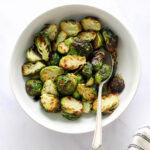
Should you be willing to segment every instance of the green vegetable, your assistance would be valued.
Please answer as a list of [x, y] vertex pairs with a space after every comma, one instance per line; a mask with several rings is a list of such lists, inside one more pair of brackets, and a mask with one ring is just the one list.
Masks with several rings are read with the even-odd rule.
[[95, 78], [91, 77], [87, 80], [86, 85], [87, 86], [89, 87], [94, 85], [94, 79]]
[[96, 35], [96, 37], [94, 41], [93, 40], [93, 45], [94, 49], [97, 49], [103, 46], [104, 42], [103, 36], [102, 36], [100, 32], [97, 32]]
[[80, 84], [84, 83], [84, 79], [82, 75], [78, 73], [77, 75], [76, 73], [78, 85], [80, 82]]
[[92, 75], [92, 66], [88, 61], [87, 64], [83, 67], [82, 72], [82, 73], [85, 77], [90, 78]]
[[58, 66], [59, 65], [60, 57], [58, 53], [57, 52], [53, 52], [48, 63], [48, 65], [57, 65]]
[[102, 95], [104, 96], [108, 94], [108, 91], [107, 84], [104, 84], [102, 91]]
[[77, 90], [73, 93], [73, 97], [76, 99], [80, 99], [81, 97], [78, 91]]
[[78, 53], [74, 46], [70, 46], [70, 51], [69, 49], [68, 55], [78, 55]]
[[57, 51], [61, 54], [67, 54], [69, 50], [69, 46], [64, 43], [66, 42], [60, 42], [58, 45]]
[[90, 101], [83, 101], [83, 112], [87, 114], [91, 112], [92, 105]]
[[78, 34], [78, 38], [82, 40], [86, 40], [86, 41], [90, 42], [94, 40], [96, 36], [96, 33], [92, 31], [85, 31], [87, 32], [82, 32]]

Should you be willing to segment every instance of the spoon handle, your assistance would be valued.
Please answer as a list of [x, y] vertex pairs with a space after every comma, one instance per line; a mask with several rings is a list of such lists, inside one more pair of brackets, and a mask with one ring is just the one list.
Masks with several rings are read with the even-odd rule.
[[96, 125], [94, 133], [94, 136], [92, 144], [92, 148], [94, 149], [98, 149], [102, 144], [102, 120], [101, 105], [101, 100], [102, 90], [103, 84], [100, 84], [99, 87], [98, 95], [97, 110], [96, 121]]

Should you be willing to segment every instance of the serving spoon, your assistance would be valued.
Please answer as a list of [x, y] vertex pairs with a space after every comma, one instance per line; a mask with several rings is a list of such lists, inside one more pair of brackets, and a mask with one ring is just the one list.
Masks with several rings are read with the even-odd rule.
[[97, 109], [96, 121], [96, 125], [95, 129], [94, 134], [92, 145], [93, 150], [94, 149], [98, 149], [102, 144], [102, 120], [101, 105], [102, 89], [104, 84], [109, 80], [112, 75], [113, 69], [113, 63], [111, 54], [107, 51], [105, 51], [106, 56], [105, 56], [104, 60], [104, 64], [106, 64], [110, 66], [111, 67], [111, 71], [109, 77], [105, 79], [105, 80], [100, 83], [98, 93]]

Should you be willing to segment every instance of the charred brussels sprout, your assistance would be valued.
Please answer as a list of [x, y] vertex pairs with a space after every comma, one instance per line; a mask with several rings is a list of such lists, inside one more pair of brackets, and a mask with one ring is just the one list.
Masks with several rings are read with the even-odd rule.
[[110, 82], [108, 86], [109, 91], [114, 94], [121, 93], [123, 90], [125, 86], [123, 78], [119, 75], [117, 75], [113, 77]]
[[73, 55], [69, 55], [62, 57], [60, 61], [59, 66], [64, 68], [66, 70], [73, 70], [77, 69], [81, 66], [85, 64], [86, 64], [86, 58], [84, 57]]
[[105, 64], [104, 64], [100, 70], [95, 74], [95, 82], [98, 84], [102, 83], [100, 82], [102, 81], [109, 77], [109, 76], [111, 72], [111, 67], [109, 65]]
[[57, 112], [58, 111], [60, 106], [59, 101], [60, 100], [53, 95], [51, 94], [43, 94], [41, 97], [41, 104], [43, 108], [47, 111], [52, 112]]
[[54, 52], [54, 54], [53, 52], [48, 63], [48, 65], [57, 65], [58, 67], [60, 59], [60, 55], [58, 53]]
[[83, 111], [83, 106], [81, 102], [69, 96], [65, 97], [64, 96], [61, 100], [62, 115], [66, 118], [70, 120], [77, 120], [80, 116], [81, 118], [81, 115]]
[[70, 73], [66, 74], [68, 75], [63, 75], [58, 77], [57, 82], [57, 88], [60, 94], [65, 95], [69, 95], [73, 94], [73, 93], [75, 90], [77, 85], [77, 81], [76, 78], [77, 78], [74, 74]]
[[103, 37], [100, 32], [97, 32], [96, 35], [96, 37], [94, 41], [93, 40], [93, 45], [94, 49], [97, 49], [103, 46], [104, 41]]
[[86, 41], [90, 42], [94, 40], [96, 36], [96, 33], [92, 31], [88, 31], [86, 32], [82, 32], [78, 34], [78, 38], [82, 40], [86, 40]]
[[22, 71], [24, 76], [34, 75], [34, 74], [38, 72], [43, 68], [45, 67], [45, 64], [41, 62], [37, 61], [36, 63], [25, 63], [22, 67]]
[[84, 79], [82, 75], [78, 73], [77, 75], [76, 73], [78, 85], [80, 82], [80, 84], [84, 83]]
[[103, 29], [102, 34], [104, 38], [108, 51], [111, 52], [115, 51], [117, 47], [118, 43], [118, 36], [113, 33], [110, 29]]
[[81, 97], [78, 91], [77, 90], [73, 93], [73, 97], [76, 99], [80, 99]]
[[89, 87], [94, 85], [94, 79], [95, 78], [91, 77], [87, 80], [86, 85], [86, 86], [90, 86]]
[[92, 75], [92, 66], [88, 61], [87, 64], [83, 67], [82, 72], [82, 73], [85, 77], [90, 78]]
[[31, 79], [27, 81], [26, 84], [26, 89], [27, 93], [31, 96], [37, 96], [41, 94], [42, 86], [42, 82], [39, 80], [35, 79]]
[[74, 39], [74, 41], [72, 43], [73, 47], [74, 46], [78, 53], [78, 55], [83, 56], [84, 56], [88, 57], [93, 51], [93, 49], [92, 44], [86, 41], [79, 39]]
[[48, 36], [50, 40], [50, 41], [54, 41], [55, 40], [58, 33], [58, 26], [55, 24], [48, 24], [48, 26], [47, 24], [43, 30]]
[[57, 51], [61, 54], [67, 54], [69, 50], [69, 46], [64, 43], [66, 42], [61, 42], [58, 44]]
[[84, 30], [88, 30], [99, 31], [101, 28], [101, 24], [99, 20], [93, 17], [87, 17], [81, 20], [81, 24]]
[[54, 81], [58, 76], [63, 74], [64, 72], [63, 68], [56, 66], [50, 66], [43, 68], [40, 72], [40, 78], [43, 82], [50, 79], [50, 80]]
[[51, 45], [48, 37], [47, 34], [43, 33], [45, 32], [41, 32], [37, 34], [36, 33], [35, 40], [35, 44], [38, 51], [41, 55], [43, 60], [48, 61], [49, 60], [49, 56], [51, 51]]
[[68, 36], [76, 36], [82, 29], [80, 23], [72, 20], [68, 21], [62, 21], [60, 24], [60, 29], [65, 32], [66, 32]]
[[87, 114], [91, 112], [92, 105], [90, 101], [83, 101], [83, 112]]

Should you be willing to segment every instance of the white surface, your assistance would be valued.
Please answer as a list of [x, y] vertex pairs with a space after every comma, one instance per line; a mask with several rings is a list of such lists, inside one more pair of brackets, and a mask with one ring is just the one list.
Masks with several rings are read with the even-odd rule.
[[[78, 135], [67, 135], [54, 132], [42, 127], [36, 123], [31, 120], [20, 108], [11, 92], [9, 82], [8, 76], [9, 68], [9, 61], [13, 46], [16, 41], [18, 36], [29, 22], [44, 11], [58, 4], [55, 3], [61, 3], [57, 0], [54, 2], [46, 1], [42, 0], [42, 1], [29, 0], [23, 1], [16, 0], [12, 1], [6, 0], [4, 1], [0, 0], [0, 17], [1, 21], [0, 26], [1, 27], [0, 34], [0, 49], [1, 53], [0, 58], [0, 64], [1, 68], [0, 81], [1, 84], [0, 89], [0, 149], [5, 150], [34, 150], [32, 149], [41, 150], [84, 150], [91, 150], [90, 145], [92, 138], [93, 133]], [[139, 44], [140, 51], [142, 63], [142, 73], [141, 82], [139, 88], [135, 97], [132, 102], [124, 113], [114, 122], [108, 126], [103, 129], [103, 145], [102, 150], [125, 150], [130, 142], [133, 134], [136, 130], [139, 127], [146, 123], [150, 123], [150, 118], [149, 116], [150, 112], [149, 105], [150, 107], [149, 83], [150, 85], [149, 70], [150, 61], [149, 57], [150, 53], [149, 51], [150, 27], [150, 2], [147, 0], [125, 0], [127, 1], [119, 0], [112, 0], [108, 2], [104, 0], [98, 1], [95, 0], [93, 3], [98, 6], [108, 9], [112, 12], [117, 16], [121, 17], [129, 25], [130, 25]], [[87, 0], [82, 2], [87, 3]]]

